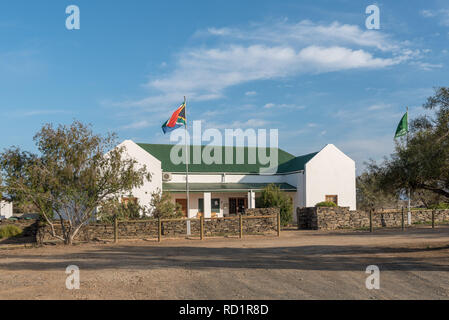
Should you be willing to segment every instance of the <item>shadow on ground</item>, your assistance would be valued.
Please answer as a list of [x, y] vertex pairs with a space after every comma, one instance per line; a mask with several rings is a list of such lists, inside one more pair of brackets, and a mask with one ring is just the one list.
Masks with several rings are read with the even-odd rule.
[[[248, 248], [178, 246], [128, 245], [111, 245], [85, 249], [81, 247], [77, 253], [72, 247], [68, 251], [76, 252], [60, 254], [48, 252], [41, 254], [33, 254], [29, 251], [25, 254], [3, 254], [0, 263], [0, 270], [59, 270], [66, 268], [68, 264], [74, 264], [85, 270], [114, 269], [133, 269], [144, 270], [174, 268], [183, 268], [200, 270], [221, 268], [222, 269], [281, 269], [304, 270], [347, 271], [359, 271], [371, 264], [377, 265], [383, 270], [422, 271], [449, 271], [449, 244], [437, 247], [395, 248], [380, 246], [373, 247], [349, 245], [340, 246], [326, 245], [311, 245], [288, 247]], [[432, 256], [427, 258], [418, 254], [433, 252]]]

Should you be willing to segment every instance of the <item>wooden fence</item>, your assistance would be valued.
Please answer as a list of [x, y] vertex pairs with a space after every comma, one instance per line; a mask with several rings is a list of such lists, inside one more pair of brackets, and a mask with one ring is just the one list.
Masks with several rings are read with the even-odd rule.
[[[172, 222], [182, 224], [186, 224], [189, 222], [199, 223], [199, 238], [204, 241], [206, 231], [205, 233], [206, 226], [205, 222], [222, 221], [231, 220], [229, 221], [234, 221], [238, 220], [238, 232], [239, 238], [243, 238], [244, 232], [245, 221], [253, 220], [258, 219], [276, 219], [275, 229], [278, 237], [280, 236], [281, 229], [280, 214], [279, 212], [275, 215], [264, 215], [254, 216], [240, 215], [233, 217], [221, 217], [205, 218], [202, 216], [199, 218], [195, 218], [165, 219], [154, 219], [157, 223], [157, 238], [158, 242], [161, 242], [163, 237], [162, 231], [163, 229], [163, 223]], [[113, 233], [114, 231], [114, 241], [116, 244], [119, 240], [119, 224], [146, 223], [150, 220], [121, 220], [115, 219], [114, 222]]]

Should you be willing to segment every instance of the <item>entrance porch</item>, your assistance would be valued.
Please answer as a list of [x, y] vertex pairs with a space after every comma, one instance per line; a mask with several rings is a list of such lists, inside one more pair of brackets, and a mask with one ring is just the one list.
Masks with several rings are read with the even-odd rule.
[[[165, 183], [162, 190], [170, 192], [173, 203], [179, 203], [183, 209], [184, 216], [190, 218], [195, 218], [204, 215], [205, 218], [229, 216], [241, 214], [247, 209], [256, 208], [256, 198], [259, 197], [262, 190], [267, 184], [260, 183], [254, 184], [230, 183], [222, 184], [200, 183], [195, 183], [189, 184], [190, 204], [190, 209], [188, 215], [187, 212], [186, 185], [179, 183]], [[292, 199], [296, 193], [296, 188], [286, 183], [277, 184], [283, 191], [291, 193]]]

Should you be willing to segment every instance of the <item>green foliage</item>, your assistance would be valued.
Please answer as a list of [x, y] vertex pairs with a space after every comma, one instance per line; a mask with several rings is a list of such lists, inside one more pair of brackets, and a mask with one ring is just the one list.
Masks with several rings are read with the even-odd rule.
[[435, 209], [442, 210], [449, 209], [449, 203], [437, 203], [439, 204], [435, 204], [427, 207], [430, 209]]
[[357, 177], [356, 182], [357, 208], [364, 210], [370, 210], [378, 208], [390, 208], [397, 207], [399, 197], [396, 193], [391, 190], [387, 191], [381, 187], [380, 182], [380, 177], [375, 173], [364, 172], [359, 176]]
[[173, 202], [169, 193], [167, 192], [161, 192], [159, 189], [151, 194], [151, 198], [150, 207], [152, 208], [150, 211], [152, 217], [157, 218], [166, 219], [170, 219], [181, 218], [183, 215], [182, 210], [182, 206]]
[[132, 201], [126, 202], [128, 203], [121, 202], [117, 199], [111, 199], [104, 202], [100, 208], [99, 208], [97, 216], [101, 222], [108, 223], [113, 223], [116, 216], [118, 220], [137, 220], [142, 218], [142, 216], [145, 216], [145, 207], [141, 206], [136, 202]]
[[7, 226], [0, 227], [0, 239], [7, 238], [15, 237], [21, 235], [23, 231], [22, 230], [22, 229], [14, 225], [5, 225]]
[[315, 205], [317, 207], [337, 207], [337, 206], [334, 202], [330, 201], [322, 201], [324, 202], [320, 202]]
[[396, 143], [395, 153], [394, 153], [380, 165], [371, 162], [368, 168], [370, 173], [376, 174], [380, 179], [380, 187], [386, 190], [398, 193], [404, 190], [409, 189], [413, 191], [426, 190], [440, 196], [444, 197], [446, 201], [449, 199], [449, 88], [445, 87], [441, 87], [436, 89], [434, 96], [428, 98], [427, 102], [422, 107], [433, 112], [433, 116], [422, 116], [418, 117], [411, 122], [410, 131], [410, 136], [406, 144], [406, 138], [402, 138], [401, 141]]
[[[125, 156], [125, 147], [117, 147], [116, 134], [108, 134], [104, 136], [93, 134], [90, 126], [74, 121], [70, 126], [60, 125], [56, 128], [49, 124], [44, 125], [34, 138], [39, 154], [34, 154], [14, 147], [6, 150], [0, 155], [0, 169], [5, 192], [14, 199], [19, 199], [24, 202], [29, 201], [38, 208], [40, 214], [48, 224], [53, 225], [52, 217], [58, 217], [62, 230], [62, 237], [53, 232], [53, 236], [62, 240], [67, 244], [71, 244], [73, 239], [80, 229], [90, 221], [96, 208], [112, 196], [130, 191], [151, 178], [145, 167], [141, 167], [135, 160]], [[65, 218], [67, 223], [62, 223]]]
[[290, 196], [284, 192], [280, 190], [280, 188], [273, 184], [270, 184], [262, 190], [261, 196], [258, 200], [257, 206], [264, 208], [273, 208], [271, 207], [279, 208], [280, 210], [281, 225], [285, 226], [291, 223], [293, 215], [293, 202]]

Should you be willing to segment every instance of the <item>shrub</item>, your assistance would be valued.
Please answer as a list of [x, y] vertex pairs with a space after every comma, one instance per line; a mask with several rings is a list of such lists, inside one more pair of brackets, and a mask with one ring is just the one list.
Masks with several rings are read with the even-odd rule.
[[314, 206], [319, 207], [337, 207], [337, 206], [334, 202], [330, 201], [325, 201], [318, 203]]
[[158, 188], [158, 190], [152, 193], [151, 196], [150, 207], [151, 205], [151, 216], [155, 218], [168, 219], [183, 218], [182, 206], [178, 203], [174, 203], [171, 198], [170, 193], [166, 192], [161, 192]]
[[291, 197], [289, 196], [278, 187], [273, 184], [270, 184], [262, 190], [261, 196], [258, 200], [257, 206], [264, 208], [270, 208], [275, 207], [280, 209], [281, 226], [282, 225], [284, 226], [289, 224], [292, 220], [293, 204]]
[[5, 225], [7, 226], [0, 227], [0, 239], [5, 238], [9, 238], [17, 236], [22, 234], [22, 229], [14, 225]]
[[437, 204], [429, 206], [429, 209], [449, 209], [449, 203], [441, 203]]
[[141, 214], [145, 214], [145, 207], [141, 206], [136, 202], [132, 201], [126, 202], [128, 203], [121, 202], [117, 199], [111, 199], [104, 202], [100, 208], [99, 208], [97, 216], [101, 222], [108, 223], [112, 223], [116, 216], [118, 220], [137, 220], [141, 218]]

